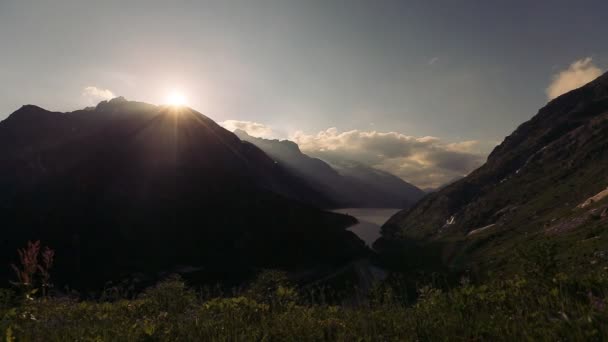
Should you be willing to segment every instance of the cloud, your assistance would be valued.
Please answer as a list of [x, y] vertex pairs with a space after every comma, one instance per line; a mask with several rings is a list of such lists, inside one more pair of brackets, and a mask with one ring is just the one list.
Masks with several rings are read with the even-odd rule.
[[434, 57], [430, 59], [427, 63], [428, 65], [432, 65], [439, 61], [439, 57]]
[[227, 129], [227, 130], [234, 131], [238, 129], [245, 131], [248, 134], [255, 137], [268, 138], [272, 138], [274, 135], [274, 131], [269, 127], [263, 124], [255, 122], [247, 121], [231, 120], [227, 120], [220, 123], [220, 125]]
[[83, 89], [82, 96], [87, 99], [90, 104], [95, 104], [99, 102], [104, 100], [108, 100], [112, 99], [116, 97], [114, 93], [108, 89], [99, 88], [94, 86], [88, 86]]
[[566, 70], [563, 70], [554, 75], [551, 83], [546, 90], [547, 98], [551, 100], [567, 92], [580, 87], [584, 85], [598, 77], [602, 74], [602, 70], [593, 64], [592, 58], [588, 57], [573, 62]]
[[486, 156], [492, 146], [475, 140], [452, 143], [445, 143], [440, 138], [428, 136], [424, 137], [414, 137], [395, 132], [362, 131], [356, 130], [341, 132], [334, 128], [330, 128], [313, 135], [297, 132], [291, 137], [300, 147], [307, 154], [335, 163], [346, 160], [356, 161], [394, 174], [411, 183], [423, 188], [440, 186], [452, 180], [466, 175], [484, 163]]

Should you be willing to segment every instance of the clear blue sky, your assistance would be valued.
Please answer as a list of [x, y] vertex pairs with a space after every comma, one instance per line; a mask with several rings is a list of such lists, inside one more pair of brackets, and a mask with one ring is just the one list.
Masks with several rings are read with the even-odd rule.
[[608, 66], [608, 1], [420, 1], [346, 0], [140, 1], [52, 1], [0, 0], [0, 120], [27, 102], [60, 111], [82, 108], [96, 100], [83, 95], [84, 87], [93, 86], [132, 99], [161, 104], [173, 88], [183, 92], [191, 106], [219, 122], [229, 119], [255, 121], [269, 125], [287, 137], [297, 130], [313, 133], [329, 128], [392, 131], [415, 136], [435, 136], [448, 141], [478, 140], [499, 141], [519, 124], [532, 116], [547, 100], [546, 89], [553, 75], [581, 58], [592, 57], [594, 65], [603, 70]]

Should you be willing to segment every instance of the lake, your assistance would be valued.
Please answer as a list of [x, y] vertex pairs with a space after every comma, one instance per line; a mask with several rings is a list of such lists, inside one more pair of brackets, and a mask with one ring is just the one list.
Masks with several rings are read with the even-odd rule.
[[381, 236], [380, 232], [380, 228], [387, 220], [401, 209], [373, 208], [345, 208], [343, 209], [332, 210], [338, 213], [347, 214], [356, 218], [360, 222], [348, 228], [348, 229], [358, 235], [370, 248], [374, 242]]

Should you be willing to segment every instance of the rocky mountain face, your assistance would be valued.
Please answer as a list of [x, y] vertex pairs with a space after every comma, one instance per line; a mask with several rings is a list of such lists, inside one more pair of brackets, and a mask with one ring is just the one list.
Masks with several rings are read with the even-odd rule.
[[1, 259], [7, 264], [15, 259], [16, 249], [29, 240], [42, 240], [57, 250], [58, 277], [68, 280], [108, 280], [125, 273], [168, 271], [180, 264], [215, 269], [247, 269], [253, 267], [305, 267], [344, 261], [363, 251], [363, 243], [345, 228], [355, 221], [350, 217], [324, 212], [311, 203], [332, 206], [331, 200], [267, 156], [264, 152], [227, 131], [205, 116], [188, 108], [157, 106], [117, 98], [94, 107], [68, 113], [50, 112], [35, 106], [24, 106], [0, 123], [0, 223], [3, 228]]
[[332, 200], [336, 207], [365, 207], [388, 208], [405, 208], [410, 206], [424, 195], [423, 191], [395, 176], [387, 172], [372, 168], [359, 163], [343, 160], [333, 162], [331, 165], [320, 159], [311, 157], [301, 152], [297, 144], [291, 141], [285, 140], [280, 141], [253, 137], [241, 130], [236, 130], [235, 134], [245, 141], [250, 142], [264, 151], [272, 158], [289, 170], [307, 181], [312, 187]]
[[459, 252], [472, 254], [479, 250], [486, 252], [509, 248], [526, 239], [569, 234], [578, 234], [580, 230], [608, 224], [608, 218], [603, 214], [608, 204], [603, 198], [595, 197], [588, 206], [580, 206], [589, 199], [601, 193], [608, 185], [608, 73], [592, 82], [555, 99], [543, 108], [530, 120], [521, 125], [490, 154], [485, 164], [466, 177], [437, 192], [430, 194], [411, 208], [400, 212], [390, 219], [383, 227], [384, 238], [379, 244], [408, 240], [432, 242], [445, 241], [458, 241], [459, 248], [441, 252], [445, 261], [454, 261]]

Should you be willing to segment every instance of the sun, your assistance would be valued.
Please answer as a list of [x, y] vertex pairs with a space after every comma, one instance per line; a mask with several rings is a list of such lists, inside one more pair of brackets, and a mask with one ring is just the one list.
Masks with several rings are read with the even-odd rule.
[[182, 93], [175, 91], [173, 91], [167, 96], [166, 101], [167, 104], [173, 106], [182, 106], [186, 105], [186, 98]]

